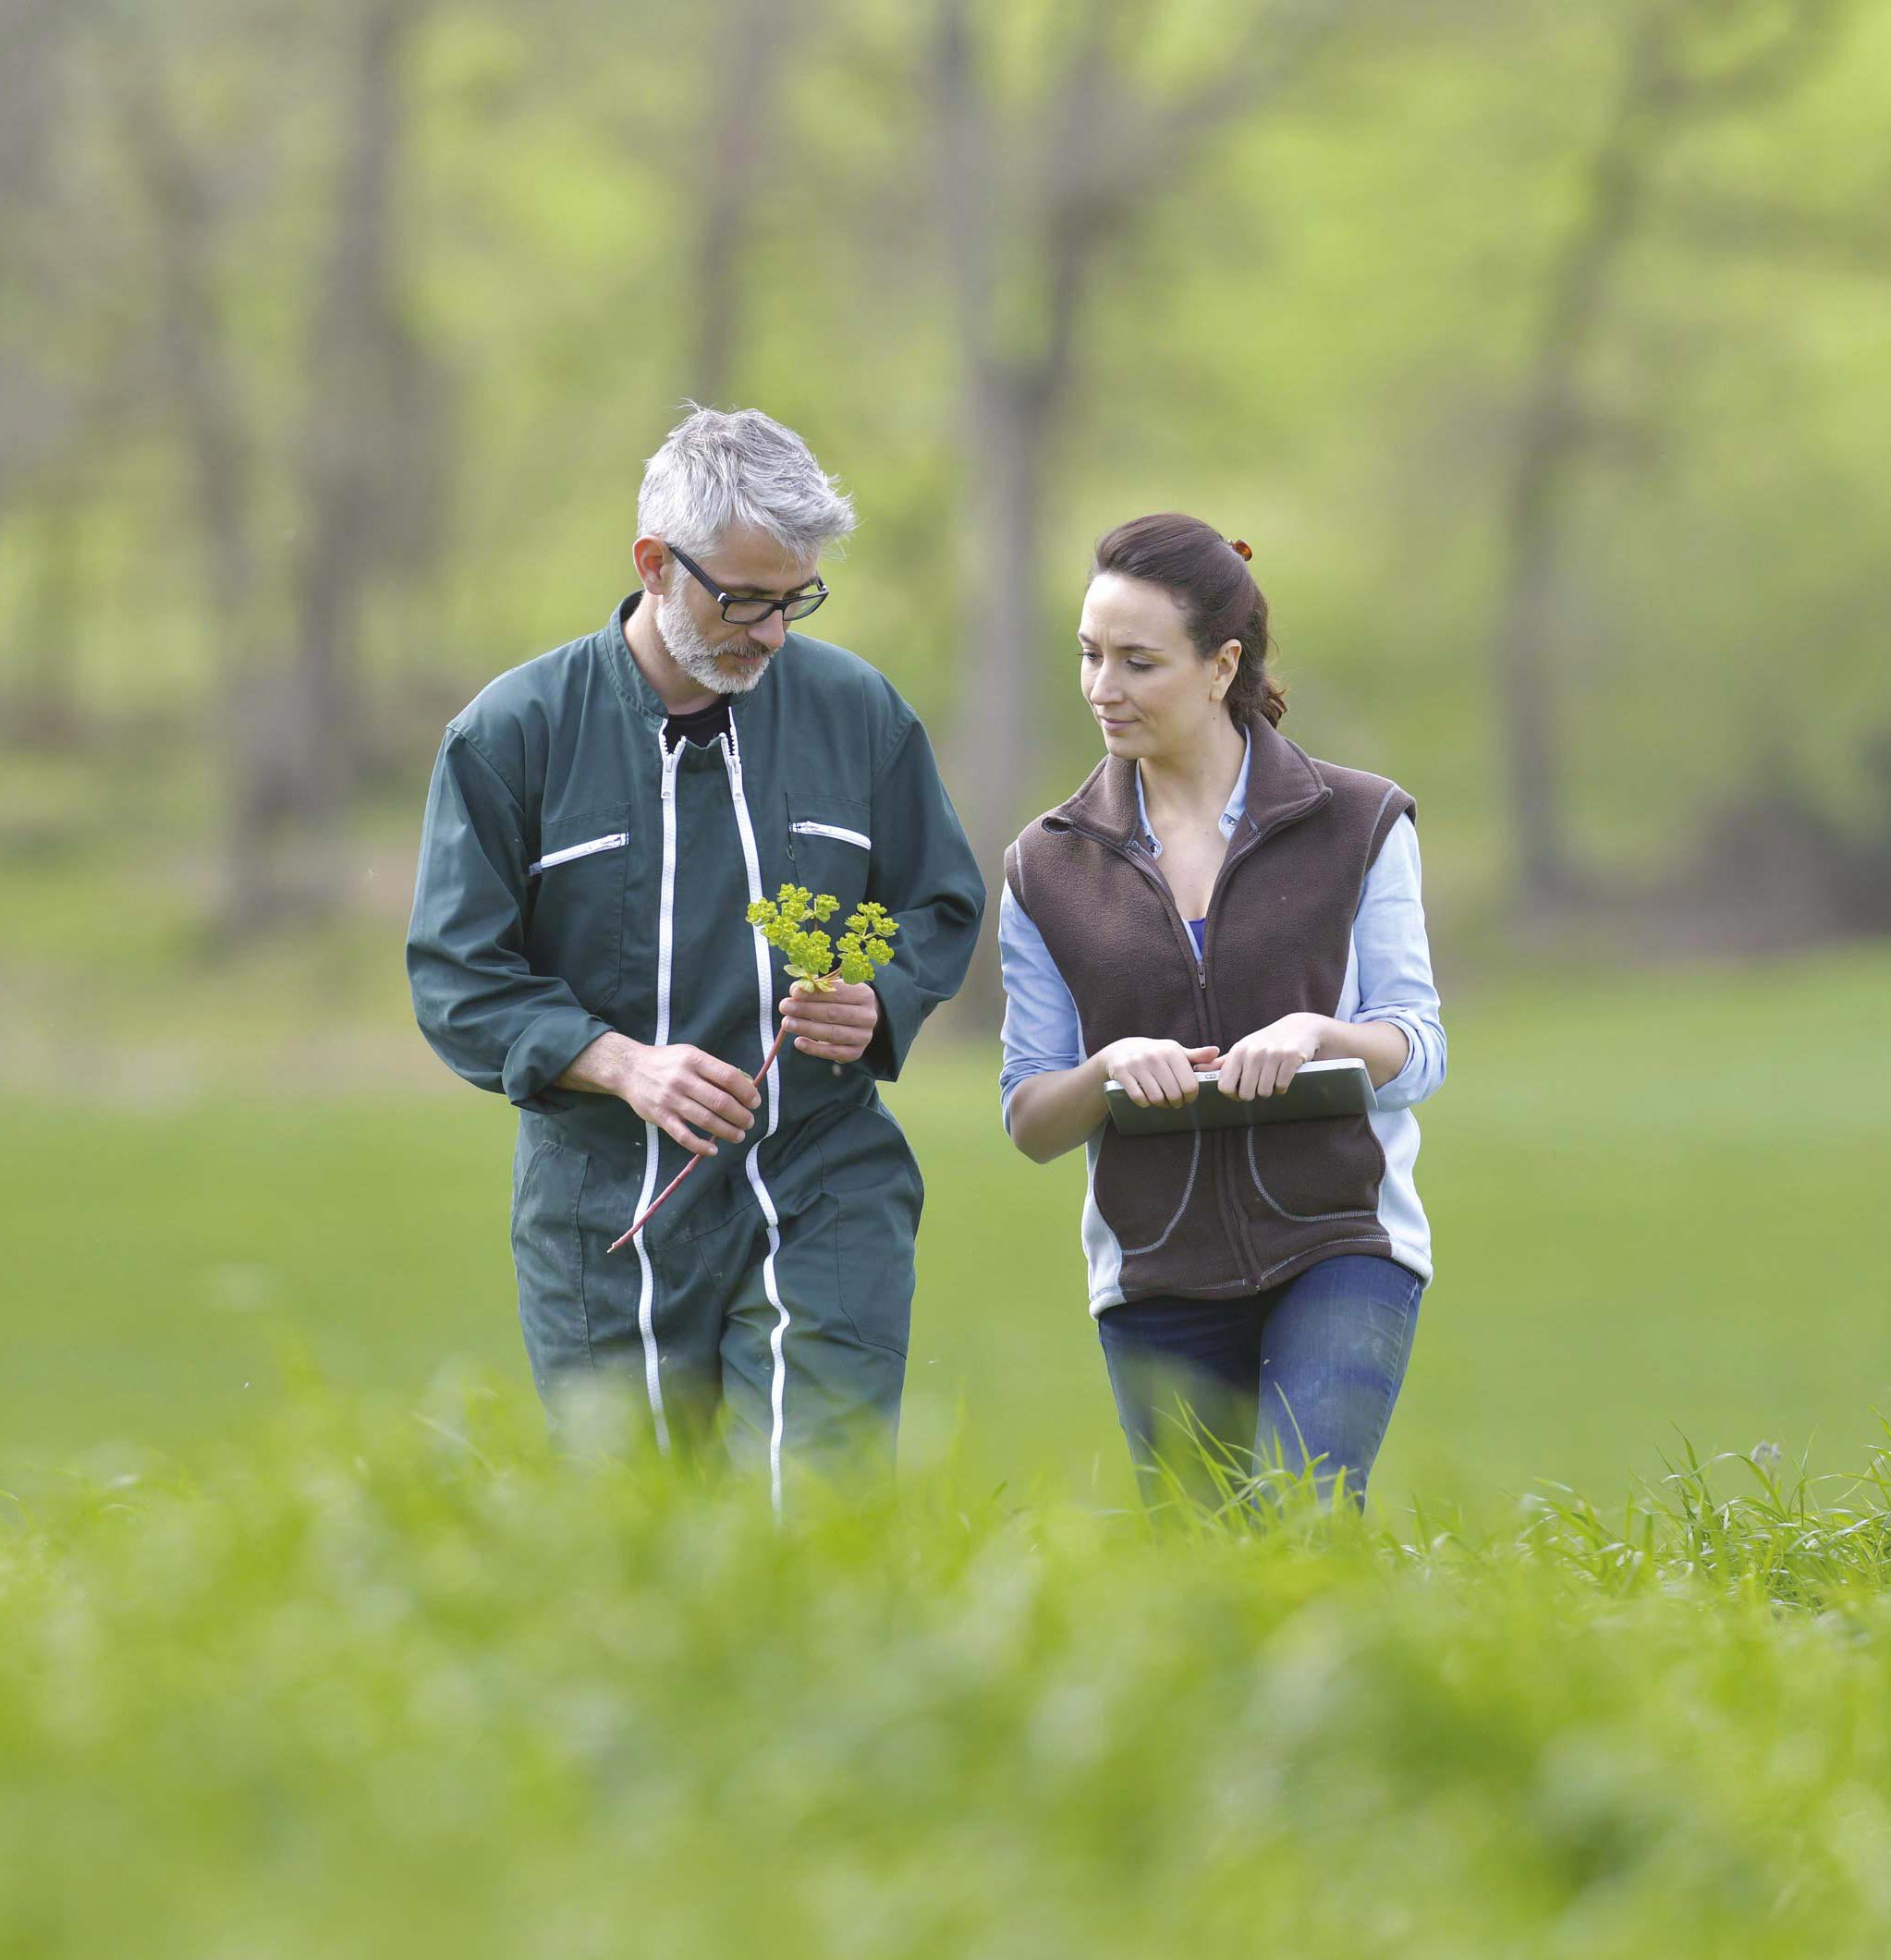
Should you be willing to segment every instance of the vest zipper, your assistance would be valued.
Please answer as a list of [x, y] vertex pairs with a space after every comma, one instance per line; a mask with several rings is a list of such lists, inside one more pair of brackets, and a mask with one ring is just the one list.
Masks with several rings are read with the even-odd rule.
[[[1199, 954], [1167, 883], [1157, 870], [1119, 840], [1063, 815], [1058, 821], [1073, 831], [1101, 844], [1134, 864], [1160, 893], [1172, 922], [1194, 965], [1198, 982], [1199, 1021], [1204, 1044], [1211, 1039], [1205, 952]], [[1306, 817], [1330, 800], [1331, 789], [1323, 786], [1321, 793], [1304, 806], [1279, 816], [1226, 855], [1212, 888], [1203, 925], [1204, 943], [1212, 934], [1216, 907], [1237, 865], [1281, 829]], [[1231, 1191], [1233, 1175], [1227, 1150], [1222, 1149], [1218, 1181], [1218, 1203], [1226, 1238], [1244, 1283], [1252, 1290], [1256, 1284], [1247, 1256], [1247, 1235]]]
[[[1237, 867], [1276, 832], [1303, 818], [1329, 799], [1330, 790], [1324, 793], [1306, 810], [1279, 817], [1264, 830], [1256, 827], [1254, 834], [1228, 851], [1213, 884], [1203, 923], [1204, 943], [1213, 934], [1216, 905], [1222, 897]], [[1249, 1270], [1247, 1232], [1234, 1191], [1237, 1179], [1230, 1149], [1224, 1150], [1221, 1164], [1221, 1196], [1225, 1227], [1237, 1249], [1237, 1259], [1244, 1279], [1251, 1287], [1256, 1284]], [[1205, 955], [1201, 967], [1201, 979], [1206, 996]]]
[[[1114, 838], [1065, 819], [1070, 828], [1105, 846], [1136, 866], [1161, 895], [1174, 928], [1195, 969], [1202, 1045], [1214, 1041], [1210, 1021], [1204, 953], [1197, 953], [1193, 938], [1168, 885], [1153, 864], [1145, 861], [1134, 849]], [[1244, 1284], [1252, 1291], [1255, 1285], [1246, 1254], [1246, 1234], [1231, 1197], [1227, 1148], [1214, 1138], [1204, 1138], [1204, 1145], [1218, 1150], [1217, 1202], [1226, 1244], [1234, 1255], [1237, 1269]], [[1214, 896], [1230, 864], [1226, 859], [1211, 896], [1209, 910], [1212, 915]]]
[[1195, 968], [1200, 1000], [1200, 1027], [1203, 1045], [1213, 1040], [1207, 1018], [1205, 957], [1196, 951], [1194, 941], [1167, 884], [1158, 869], [1132, 848], [1115, 840], [1074, 824], [1070, 826], [1109, 846], [1135, 865], [1162, 897], [1179, 945]]

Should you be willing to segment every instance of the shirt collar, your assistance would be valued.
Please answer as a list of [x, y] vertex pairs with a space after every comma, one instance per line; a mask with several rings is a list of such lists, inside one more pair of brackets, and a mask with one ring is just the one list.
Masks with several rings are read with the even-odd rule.
[[[1246, 808], [1252, 744], [1251, 736], [1245, 736], [1243, 760], [1229, 798], [1217, 822], [1224, 838], [1231, 839]], [[1138, 813], [1142, 838], [1152, 856], [1160, 858], [1162, 846], [1150, 825], [1139, 764], [1135, 775]]]

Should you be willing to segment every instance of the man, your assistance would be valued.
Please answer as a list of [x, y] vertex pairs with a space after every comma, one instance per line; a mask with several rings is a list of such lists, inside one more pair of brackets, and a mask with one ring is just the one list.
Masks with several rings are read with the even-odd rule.
[[[536, 1382], [548, 1402], [574, 1376], [628, 1373], [665, 1449], [723, 1415], [737, 1455], [766, 1459], [778, 1504], [784, 1456], [828, 1461], [857, 1446], [890, 1451], [903, 1381], [922, 1186], [913, 1157], [874, 1084], [897, 1077], [923, 1017], [962, 982], [983, 912], [984, 888], [917, 718], [881, 674], [850, 653], [790, 629], [824, 600], [821, 552], [853, 528], [853, 510], [797, 435], [761, 413], [695, 410], [671, 432], [643, 475], [633, 557], [640, 585], [601, 628], [496, 679], [448, 725], [432, 781], [407, 956], [418, 1020], [437, 1053], [470, 1082], [506, 1094], [521, 1111], [514, 1172], [513, 1241], [524, 1334]], [[798, 996], [744, 911], [785, 883], [885, 906], [897, 921], [894, 958], [872, 984]], [[705, 1160], [631, 1245], [613, 1258], [605, 1250], [692, 1155]], [[792, 1038], [759, 1089], [750, 1079], [774, 1038], [779, 1010]]]

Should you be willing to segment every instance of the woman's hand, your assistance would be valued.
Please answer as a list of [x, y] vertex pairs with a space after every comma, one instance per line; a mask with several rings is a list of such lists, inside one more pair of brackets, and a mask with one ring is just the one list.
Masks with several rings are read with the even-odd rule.
[[1178, 1107], [1196, 1099], [1199, 1090], [1195, 1070], [1214, 1066], [1219, 1051], [1213, 1046], [1190, 1049], [1172, 1041], [1128, 1038], [1109, 1045], [1098, 1054], [1106, 1077], [1120, 1083], [1138, 1105], [1145, 1107], [1159, 1103]]
[[1220, 1064], [1218, 1084], [1222, 1093], [1243, 1101], [1284, 1092], [1300, 1065], [1318, 1058], [1321, 1044], [1332, 1025], [1326, 1017], [1307, 1012], [1287, 1016], [1235, 1042]]

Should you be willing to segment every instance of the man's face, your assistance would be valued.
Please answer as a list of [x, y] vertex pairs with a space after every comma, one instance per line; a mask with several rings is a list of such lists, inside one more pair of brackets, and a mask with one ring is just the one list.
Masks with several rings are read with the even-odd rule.
[[[666, 589], [655, 601], [656, 627], [671, 658], [697, 685], [720, 695], [744, 695], [758, 685], [787, 631], [779, 611], [753, 626], [736, 626], [722, 618], [716, 597], [671, 555], [666, 571]], [[799, 558], [788, 555], [778, 542], [759, 530], [738, 526], [723, 535], [707, 554], [694, 555], [704, 575], [731, 597], [781, 599], [813, 582], [819, 554]]]

